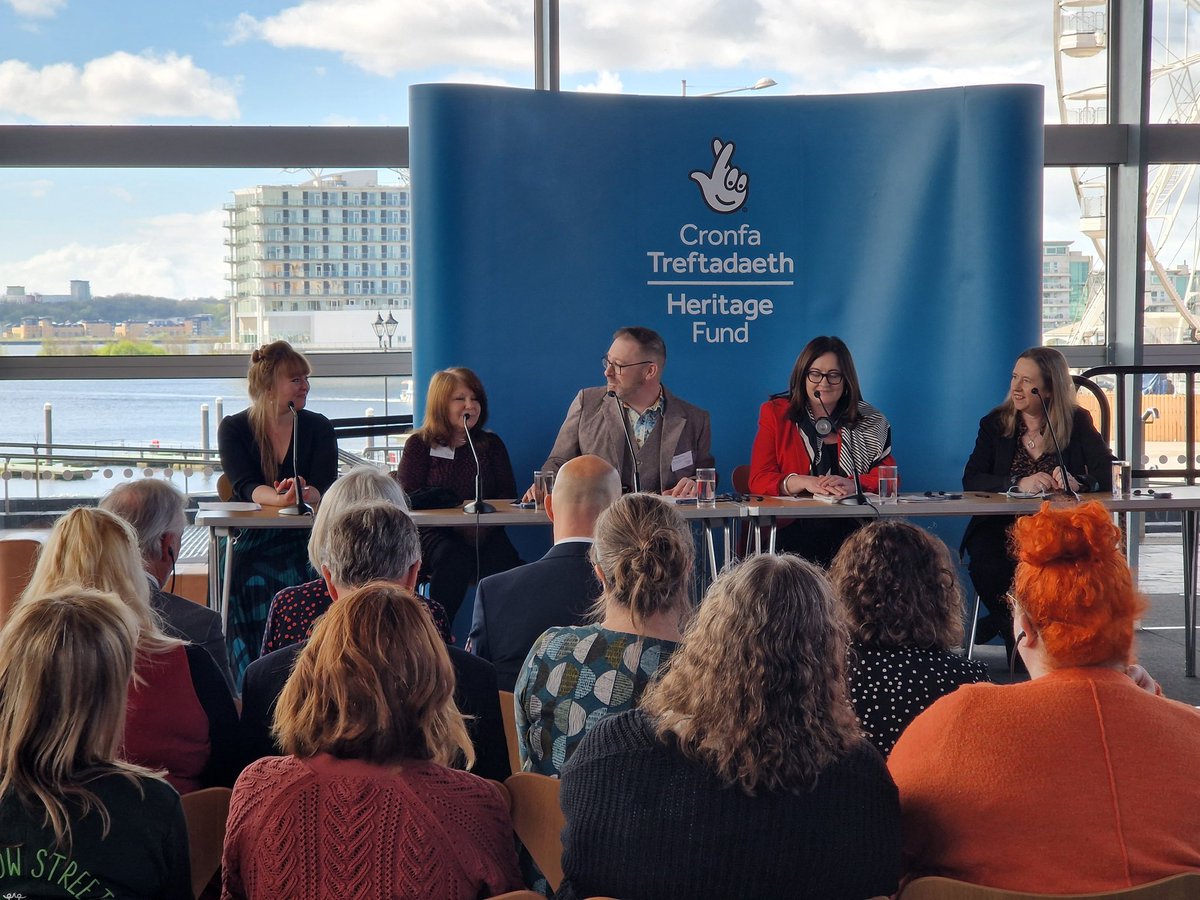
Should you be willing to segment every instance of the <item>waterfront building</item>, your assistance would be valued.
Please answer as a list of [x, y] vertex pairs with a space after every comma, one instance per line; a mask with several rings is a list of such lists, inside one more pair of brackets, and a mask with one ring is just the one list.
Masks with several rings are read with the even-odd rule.
[[379, 184], [377, 170], [362, 170], [323, 175], [298, 184], [262, 185], [233, 191], [234, 201], [227, 205], [226, 237], [232, 349], [248, 350], [273, 340], [286, 339], [301, 349], [349, 350], [378, 348], [389, 340], [388, 335], [378, 338], [372, 326], [378, 317], [397, 323], [390, 338], [392, 347], [411, 347], [412, 296], [410, 194], [408, 184]]

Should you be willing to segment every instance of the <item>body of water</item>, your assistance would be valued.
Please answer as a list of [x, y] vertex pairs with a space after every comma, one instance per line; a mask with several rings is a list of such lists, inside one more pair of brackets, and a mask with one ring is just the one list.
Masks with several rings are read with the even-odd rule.
[[[77, 444], [143, 448], [156, 442], [160, 448], [201, 449], [204, 430], [203, 404], [208, 406], [208, 447], [217, 450], [218, 400], [227, 416], [249, 406], [244, 379], [133, 379], [127, 380], [0, 381], [0, 441], [10, 444], [45, 444], [45, 404], [51, 404], [52, 440], [55, 445]], [[331, 418], [360, 417], [372, 409], [377, 416], [411, 414], [412, 403], [399, 400], [405, 378], [358, 378], [313, 378], [307, 408]], [[4, 485], [8, 496], [89, 496], [105, 492], [114, 482], [128, 477], [118, 465], [107, 478], [101, 470], [86, 480], [35, 482], [31, 479], [13, 478]], [[178, 480], [177, 486], [194, 494], [215, 491], [215, 482], [199, 468], [190, 475], [188, 487]], [[355, 451], [365, 446], [365, 438], [342, 442], [343, 449]]]

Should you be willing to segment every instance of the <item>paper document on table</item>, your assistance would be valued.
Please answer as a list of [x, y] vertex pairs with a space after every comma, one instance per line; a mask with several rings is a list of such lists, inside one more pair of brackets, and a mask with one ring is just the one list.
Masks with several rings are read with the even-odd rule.
[[227, 501], [202, 501], [198, 503], [199, 510], [205, 510], [229, 512], [248, 511], [257, 511], [262, 509], [261, 505], [255, 502]]
[[[835, 504], [846, 505], [860, 505], [856, 496], [852, 495], [841, 497], [837, 497], [833, 495], [821, 494], [815, 494], [810, 498], [831, 505]], [[873, 505], [881, 502], [878, 494], [870, 492], [864, 492], [864, 497], [869, 505]]]
[[954, 493], [929, 491], [925, 492], [902, 493], [899, 498], [901, 502], [913, 503], [934, 502], [941, 502], [962, 499], [962, 493]]

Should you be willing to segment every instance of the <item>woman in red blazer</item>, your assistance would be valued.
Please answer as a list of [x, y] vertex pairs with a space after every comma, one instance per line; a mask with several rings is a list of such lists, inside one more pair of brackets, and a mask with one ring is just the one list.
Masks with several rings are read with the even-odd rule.
[[[790, 377], [788, 393], [773, 397], [762, 405], [751, 457], [750, 491], [771, 496], [823, 495], [840, 499], [855, 494], [854, 474], [858, 473], [864, 492], [878, 489], [878, 467], [897, 465], [891, 454], [891, 427], [884, 415], [863, 400], [853, 360], [845, 343], [836, 336], [819, 336], [810, 341], [798, 357]], [[780, 528], [776, 546], [827, 566], [844, 539], [862, 523], [857, 519], [808, 519]]]

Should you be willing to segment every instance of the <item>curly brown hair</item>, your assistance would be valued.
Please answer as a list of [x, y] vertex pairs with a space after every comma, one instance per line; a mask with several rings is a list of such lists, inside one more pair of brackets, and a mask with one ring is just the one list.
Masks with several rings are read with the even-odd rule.
[[881, 519], [865, 526], [846, 539], [832, 563], [829, 574], [853, 639], [869, 645], [884, 648], [913, 647], [930, 650], [955, 650], [963, 641], [963, 594], [954, 562], [945, 544], [924, 530], [902, 521]]
[[660, 739], [673, 734], [682, 753], [709, 767], [725, 782], [753, 795], [758, 788], [802, 793], [812, 787], [820, 773], [860, 742], [861, 730], [849, 700], [845, 676], [847, 638], [831, 588], [822, 570], [795, 555], [759, 555], [722, 574], [713, 584], [661, 680], [647, 690], [640, 705], [652, 719]]

